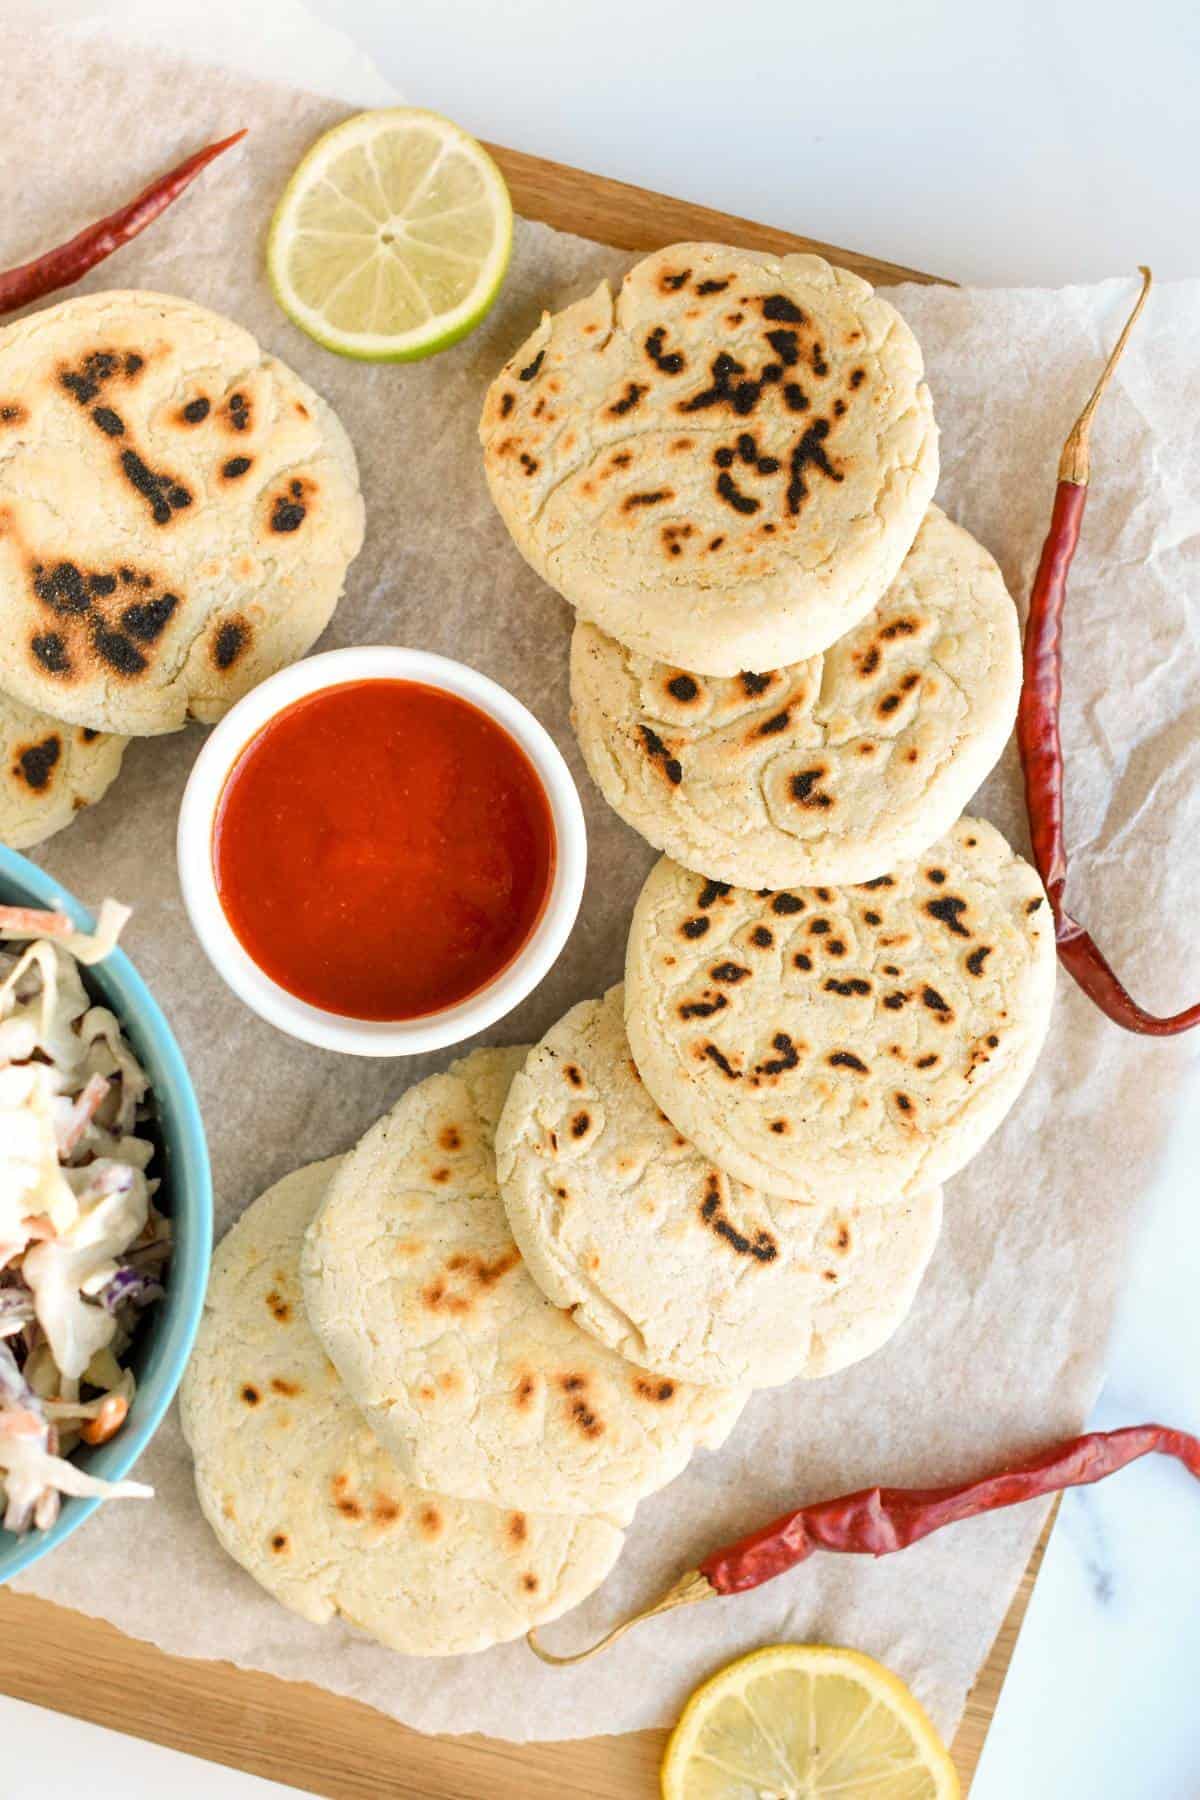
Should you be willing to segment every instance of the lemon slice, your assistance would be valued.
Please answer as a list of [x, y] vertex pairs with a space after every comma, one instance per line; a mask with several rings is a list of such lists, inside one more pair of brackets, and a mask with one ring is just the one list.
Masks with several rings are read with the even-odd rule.
[[368, 360], [417, 360], [456, 343], [478, 324], [496, 299], [508, 264], [512, 239], [512, 206], [502, 175], [482, 147], [452, 122], [430, 111], [399, 108], [360, 113], [324, 135], [300, 162], [283, 195], [271, 224], [267, 252], [268, 275], [277, 300], [292, 320], [322, 345], [345, 356]]
[[729, 1665], [695, 1691], [669, 1741], [661, 1772], [663, 1800], [852, 1800], [958, 1800], [960, 1788], [954, 1766], [923, 1709], [901, 1681], [871, 1657], [848, 1650], [814, 1645], [782, 1645], [757, 1651]]

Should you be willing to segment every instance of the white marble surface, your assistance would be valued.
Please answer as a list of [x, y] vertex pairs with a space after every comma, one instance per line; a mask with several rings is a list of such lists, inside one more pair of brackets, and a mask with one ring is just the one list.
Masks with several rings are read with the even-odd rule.
[[[1103, 1484], [1065, 1496], [972, 1792], [973, 1800], [1195, 1800], [1200, 1793], [1200, 1712], [1195, 1703], [1195, 1676], [1200, 1667], [1200, 1493], [1194, 1480], [1167, 1458], [1146, 1459]], [[1140, 1256], [1130, 1275], [1106, 1387], [1091, 1424], [1101, 1429], [1153, 1420], [1200, 1431], [1200, 1032], [1193, 1064], [1197, 1103], [1179, 1127], [1151, 1209]], [[1146, 1046], [1148, 1079], [1152, 1079], [1153, 1044]]]
[[112, 1800], [164, 1800], [273, 1800], [289, 1800], [298, 1790], [194, 1758], [5, 1697], [0, 1703], [0, 1800]]
[[[1161, 275], [1200, 275], [1200, 184], [1195, 180], [1200, 13], [1184, 0], [1155, 0], [1134, 13], [1116, 0], [1014, 0], [1001, 11], [956, 0], [865, 0], [856, 8], [817, 9], [787, 0], [656, 0], [405, 0], [313, 0], [321, 22], [307, 21], [298, 0], [236, 9], [222, 37], [229, 60], [374, 104], [395, 84], [413, 101], [446, 110], [484, 136], [964, 279], [999, 284], [1083, 280], [1125, 270], [1148, 257]], [[1185, 1474], [1156, 1460], [1065, 1501], [982, 1763], [972, 1800], [1194, 1800], [1200, 1792], [1200, 1714], [1193, 1697], [1200, 1646], [1200, 1499]], [[1179, 1131], [1154, 1198], [1154, 1220], [1130, 1284], [1097, 1426], [1156, 1417], [1200, 1431], [1200, 1045], [1197, 1041], [1195, 1117]], [[152, 1800], [168, 1790], [179, 1800], [249, 1800], [290, 1791], [0, 1698], [0, 1800]], [[121, 0], [147, 34], [191, 43], [197, 14], [219, 23], [231, 0]], [[97, 10], [96, 0], [54, 0], [62, 20]], [[0, 0], [1, 19], [27, 0]]]

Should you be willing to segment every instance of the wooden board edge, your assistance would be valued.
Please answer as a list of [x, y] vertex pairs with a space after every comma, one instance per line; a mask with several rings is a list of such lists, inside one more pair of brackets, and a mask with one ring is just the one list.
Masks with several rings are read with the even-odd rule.
[[949, 285], [944, 278], [645, 189], [612, 178], [581, 171], [520, 151], [489, 143], [485, 145], [507, 180], [516, 210], [525, 217], [625, 250], [649, 251], [677, 241], [718, 241], [778, 253], [813, 252], [856, 272], [878, 287], [908, 282]]
[[311, 1684], [238, 1667], [227, 1661], [186, 1658], [166, 1653], [144, 1640], [126, 1636], [106, 1621], [59, 1607], [43, 1599], [0, 1588], [0, 1692], [113, 1730], [334, 1800], [458, 1800], [485, 1794], [524, 1800], [629, 1800], [652, 1793], [666, 1731], [643, 1732], [567, 1742], [515, 1743], [475, 1735], [437, 1736], [417, 1732], [367, 1705]]
[[1058, 1514], [1060, 1501], [1056, 1500], [1049, 1517], [1016, 1589], [988, 1656], [968, 1696], [963, 1715], [950, 1749], [965, 1795], [969, 1792], [1010, 1666], [1033, 1591]]
[[[480, 1736], [430, 1736], [416, 1732], [363, 1704], [316, 1687], [229, 1664], [169, 1655], [144, 1640], [127, 1637], [106, 1621], [69, 1611], [36, 1597], [0, 1590], [0, 1691], [160, 1745], [336, 1800], [440, 1800], [460, 1800], [468, 1794], [520, 1795], [521, 1800], [652, 1800], [667, 1732], [655, 1730], [566, 1742], [518, 1744]], [[1054, 1521], [1053, 1514], [1026, 1569], [972, 1692], [951, 1750], [966, 1795], [972, 1781]]]

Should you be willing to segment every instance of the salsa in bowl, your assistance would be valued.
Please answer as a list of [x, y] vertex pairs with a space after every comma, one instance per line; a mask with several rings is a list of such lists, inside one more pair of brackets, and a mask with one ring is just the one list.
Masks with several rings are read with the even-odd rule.
[[567, 766], [544, 728], [509, 692], [467, 666], [430, 653], [388, 646], [331, 652], [299, 663], [262, 684], [235, 707], [200, 751], [181, 808], [178, 845], [181, 884], [192, 923], [217, 971], [252, 1009], [289, 1034], [326, 1048], [379, 1057], [410, 1054], [458, 1043], [501, 1018], [541, 981], [570, 934], [582, 893], [587, 845], [580, 802]]

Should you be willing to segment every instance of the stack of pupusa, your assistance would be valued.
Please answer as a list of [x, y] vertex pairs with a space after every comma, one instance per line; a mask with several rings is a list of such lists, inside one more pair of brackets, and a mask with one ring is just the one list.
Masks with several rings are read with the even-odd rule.
[[938, 1236], [942, 1182], [975, 1153], [1020, 1093], [1045, 1033], [1054, 986], [1054, 946], [1040, 881], [988, 824], [957, 815], [1004, 747], [1020, 691], [1016, 613], [993, 558], [930, 503], [937, 477], [936, 430], [919, 347], [904, 321], [858, 277], [820, 261], [688, 244], [669, 247], [539, 326], [491, 387], [480, 426], [490, 490], [523, 555], [577, 607], [571, 666], [574, 725], [591, 774], [616, 811], [667, 855], [649, 877], [631, 923], [625, 990], [576, 1008], [543, 1041], [514, 1087], [497, 1136], [502, 1187], [516, 1239], [544, 1290], [596, 1336], [652, 1368], [690, 1380], [763, 1384], [831, 1372], [878, 1347], [903, 1318]]
[[65, 826], [79, 808], [100, 798], [118, 774], [127, 738], [175, 731], [191, 717], [211, 724], [255, 683], [305, 652], [328, 623], [363, 537], [363, 509], [353, 448], [337, 417], [319, 395], [236, 324], [187, 301], [142, 291], [84, 294], [0, 328], [0, 843], [27, 849]]
[[[219, 1246], [199, 1333], [180, 1396], [201, 1506], [227, 1552], [286, 1606], [319, 1623], [341, 1616], [392, 1648], [425, 1656], [479, 1650], [555, 1618], [595, 1589], [613, 1564], [637, 1502], [674, 1479], [697, 1447], [718, 1448], [737, 1422], [750, 1385], [829, 1371], [870, 1352], [903, 1317], [937, 1237], [941, 1197], [935, 1192], [885, 1210], [800, 1208], [805, 1222], [777, 1230], [770, 1202], [729, 1182], [657, 1112], [633, 1070], [624, 1038], [620, 988], [601, 1002], [578, 1005], [539, 1047], [480, 1050], [410, 1088], [347, 1156], [300, 1170], [254, 1202]], [[571, 1273], [596, 1287], [597, 1309], [557, 1295], [553, 1251], [526, 1203], [540, 1191], [611, 1224]], [[613, 1330], [603, 1297], [619, 1270], [631, 1280], [629, 1308]], [[822, 1279], [831, 1258], [839, 1271], [836, 1295]], [[764, 1281], [741, 1280], [744, 1252]]]
[[513, 1083], [496, 1136], [499, 1177], [512, 1233], [542, 1290], [589, 1332], [644, 1367], [681, 1380], [762, 1386], [831, 1374], [879, 1349], [905, 1318], [936, 1243], [942, 1216], [941, 1183], [963, 1167], [1005, 1116], [1030, 1074], [1047, 1026], [1056, 972], [1052, 927], [1038, 877], [986, 822], [964, 817], [926, 855], [860, 885], [745, 889], [697, 875], [665, 857], [650, 873], [632, 917], [624, 987], [577, 1006], [545, 1036]]
[[221, 1243], [180, 1401], [202, 1507], [224, 1549], [282, 1603], [318, 1623], [340, 1616], [394, 1649], [426, 1656], [480, 1650], [556, 1617], [597, 1587], [615, 1560], [635, 1504], [680, 1472], [696, 1445], [720, 1445], [741, 1413], [742, 1391], [652, 1376], [592, 1338], [535, 1286], [512, 1239], [496, 1182], [493, 1133], [513, 1076], [528, 1054], [524, 1049], [481, 1050], [411, 1088], [348, 1156], [301, 1169], [254, 1202]]
[[1016, 615], [994, 559], [930, 503], [938, 476], [937, 434], [919, 346], [899, 314], [856, 276], [811, 256], [772, 257], [705, 244], [673, 245], [634, 267], [614, 299], [607, 285], [539, 326], [490, 388], [480, 427], [490, 491], [523, 556], [577, 608], [570, 669], [575, 728], [592, 776], [614, 809], [656, 846], [701, 875], [750, 887], [868, 880], [923, 850], [948, 830], [996, 759], [1012, 727], [1021, 676]]
[[931, 506], [936, 438], [917, 345], [896, 314], [857, 279], [811, 258], [764, 259], [709, 246], [680, 246], [638, 266], [615, 305], [606, 288], [540, 327], [491, 388], [482, 424], [489, 480], [521, 550], [580, 608], [572, 670], [578, 729], [593, 773], [618, 811], [669, 854], [649, 876], [631, 923], [625, 985], [574, 1007], [533, 1050], [481, 1050], [412, 1088], [344, 1160], [301, 1171], [255, 1203], [222, 1245], [182, 1401], [202, 1506], [228, 1551], [287, 1605], [317, 1620], [341, 1614], [393, 1647], [425, 1655], [485, 1647], [556, 1616], [604, 1579], [637, 1501], [673, 1479], [695, 1448], [721, 1445], [751, 1388], [830, 1374], [877, 1350], [904, 1319], [938, 1239], [944, 1180], [976, 1151], [1021, 1090], [1046, 1027], [1055, 971], [1048, 912], [1038, 880], [988, 824], [955, 816], [1001, 750], [1017, 699], [1019, 660], [1014, 611], [992, 559]]
[[[512, 1638], [578, 1602], [602, 1580], [621, 1549], [622, 1532], [614, 1522], [595, 1517], [508, 1507], [426, 1491], [371, 1430], [305, 1314], [300, 1265], [305, 1236], [333, 1187], [354, 1193], [356, 1154], [301, 1168], [252, 1203], [218, 1247], [201, 1325], [181, 1390], [182, 1423], [195, 1463], [196, 1488], [202, 1508], [225, 1551], [283, 1605], [318, 1624], [342, 1617], [389, 1647], [412, 1654], [438, 1655], [475, 1651]], [[378, 1265], [362, 1270], [364, 1303], [386, 1278]], [[402, 1336], [398, 1320], [376, 1349], [381, 1355]], [[377, 1246], [386, 1253], [394, 1247], [382, 1228]]]

